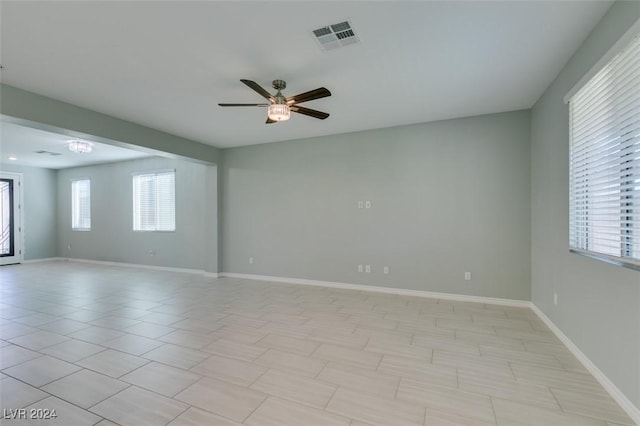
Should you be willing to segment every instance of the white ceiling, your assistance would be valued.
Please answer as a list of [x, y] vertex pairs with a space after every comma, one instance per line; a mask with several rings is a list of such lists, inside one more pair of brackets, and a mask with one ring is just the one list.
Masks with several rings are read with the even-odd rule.
[[[1, 1], [1, 76], [4, 83], [218, 147], [231, 147], [529, 108], [534, 104], [611, 5], [612, 1], [352, 1], [348, 2], [326, 1], [203, 1], [45, 2]], [[334, 95], [303, 105], [332, 114], [323, 121], [295, 114], [289, 122], [265, 125], [265, 108], [219, 108], [217, 102], [263, 102], [262, 98], [241, 83], [239, 78], [253, 79], [271, 92], [270, 81], [279, 77], [287, 81], [286, 97], [325, 85]], [[328, 52], [322, 51], [310, 31], [349, 18], [361, 43]]]
[[[92, 145], [93, 151], [87, 154], [74, 153], [68, 150], [68, 144], [70, 140], [77, 139], [69, 136], [24, 126], [4, 121], [0, 121], [0, 161], [8, 163], [53, 169], [57, 169], [129, 160], [151, 156], [150, 154], [107, 144], [89, 141]], [[15, 157], [17, 160], [9, 160], [9, 157]], [[44, 150], [48, 153], [35, 153]], [[60, 155], [51, 155], [53, 153]]]

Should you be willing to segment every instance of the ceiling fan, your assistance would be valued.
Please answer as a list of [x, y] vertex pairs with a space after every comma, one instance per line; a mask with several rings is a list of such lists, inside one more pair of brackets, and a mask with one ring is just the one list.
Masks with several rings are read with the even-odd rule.
[[300, 103], [331, 96], [331, 92], [327, 89], [323, 87], [286, 98], [280, 92], [286, 88], [286, 82], [282, 80], [274, 80], [272, 83], [273, 88], [277, 90], [276, 94], [272, 95], [254, 81], [245, 79], [241, 79], [242, 82], [269, 101], [269, 103], [253, 104], [227, 103], [219, 103], [218, 105], [222, 107], [268, 107], [268, 116], [265, 124], [275, 123], [281, 121], [289, 120], [291, 111], [319, 119], [325, 120], [330, 115], [327, 113], [297, 105]]

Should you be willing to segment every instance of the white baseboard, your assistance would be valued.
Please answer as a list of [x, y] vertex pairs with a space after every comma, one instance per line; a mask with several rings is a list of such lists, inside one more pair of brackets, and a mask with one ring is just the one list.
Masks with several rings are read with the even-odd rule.
[[50, 258], [44, 258], [36, 259], [24, 260], [20, 263], [26, 264], [37, 263], [43, 262], [47, 262], [58, 261], [63, 260], [63, 258], [57, 257], [52, 257]]
[[47, 258], [27, 260], [20, 263], [27, 264], [45, 262], [65, 261], [72, 262], [97, 264], [109, 266], [128, 267], [161, 271], [170, 272], [176, 272], [192, 274], [201, 274], [209, 278], [218, 278], [219, 274], [216, 272], [207, 272], [203, 270], [183, 268], [169, 267], [119, 262], [103, 261], [90, 259], [55, 257]]
[[276, 282], [333, 288], [361, 291], [365, 291], [398, 295], [430, 298], [459, 301], [492, 304], [516, 307], [530, 307], [530, 301], [496, 298], [435, 292], [416, 290], [355, 284], [325, 281], [305, 279], [246, 274], [223, 272], [218, 275], [224, 277], [255, 280]]
[[205, 274], [205, 270], [201, 270], [184, 268], [167, 267], [151, 265], [138, 264], [119, 262], [103, 261], [90, 259], [70, 258], [62, 258], [58, 260], [62, 260], [71, 262], [86, 263], [104, 265], [110, 266], [127, 267], [160, 271], [171, 272], [187, 273], [192, 274]]
[[555, 325], [551, 319], [546, 316], [543, 311], [538, 308], [535, 304], [531, 302], [531, 308], [538, 316], [552, 331], [570, 351], [595, 378], [630, 417], [636, 424], [640, 425], [640, 409], [631, 402], [626, 396], [577, 346]]

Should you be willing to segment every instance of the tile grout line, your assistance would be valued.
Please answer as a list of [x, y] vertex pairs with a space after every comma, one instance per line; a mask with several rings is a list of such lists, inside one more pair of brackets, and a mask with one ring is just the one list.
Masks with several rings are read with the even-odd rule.
[[330, 402], [335, 396], [335, 395], [340, 387], [341, 386], [336, 384], [335, 387], [335, 388], [331, 395], [327, 400], [322, 409], [324, 411], [330, 412], [327, 409], [328, 406]]
[[[267, 397], [262, 400], [247, 416], [243, 419], [241, 423], [243, 423], [257, 411], [271, 396], [271, 395], [265, 393], [266, 396], [267, 394]], [[216, 415], [218, 414], [216, 413], [215, 413]]]
[[495, 408], [494, 402], [494, 398], [493, 396], [489, 396], [489, 398], [491, 405], [492, 410], [494, 417], [494, 422], [497, 426], [498, 422], [498, 417]]

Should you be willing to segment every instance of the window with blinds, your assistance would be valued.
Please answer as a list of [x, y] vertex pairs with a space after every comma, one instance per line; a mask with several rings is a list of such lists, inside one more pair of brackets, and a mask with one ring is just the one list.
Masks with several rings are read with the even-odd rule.
[[133, 176], [133, 231], [175, 231], [175, 171], [167, 171], [154, 173], [138, 174]]
[[81, 180], [73, 180], [71, 183], [71, 194], [72, 204], [71, 208], [72, 214], [72, 230], [91, 230], [91, 212], [90, 191], [91, 183], [89, 179], [83, 179]]
[[570, 121], [570, 245], [573, 249], [615, 260], [621, 260], [625, 264], [640, 265], [640, 35], [638, 35], [569, 99]]

